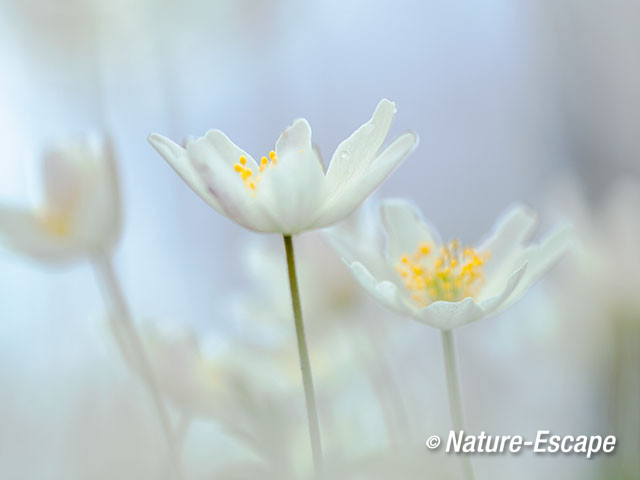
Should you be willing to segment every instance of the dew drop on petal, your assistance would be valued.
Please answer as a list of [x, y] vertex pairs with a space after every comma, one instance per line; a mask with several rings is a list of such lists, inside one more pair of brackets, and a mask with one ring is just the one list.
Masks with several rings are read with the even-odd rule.
[[344, 150], [339, 153], [340, 159], [344, 160], [348, 159], [349, 155], [350, 155], [348, 151], [346, 150]]

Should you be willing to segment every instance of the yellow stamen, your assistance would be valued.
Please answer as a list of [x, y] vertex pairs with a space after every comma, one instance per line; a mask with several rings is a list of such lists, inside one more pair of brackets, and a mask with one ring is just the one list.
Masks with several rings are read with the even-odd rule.
[[413, 255], [402, 255], [396, 268], [406, 287], [410, 292], [413, 299], [424, 307], [437, 300], [459, 301], [467, 297], [477, 297], [485, 282], [482, 267], [490, 257], [488, 252], [479, 253], [472, 248], [468, 247], [461, 249], [459, 241], [455, 240], [437, 250], [431, 245], [423, 243], [419, 245]]
[[46, 212], [39, 216], [39, 220], [40, 224], [49, 235], [60, 238], [70, 236], [72, 229], [71, 212], [59, 213]]
[[266, 156], [261, 157], [260, 163], [258, 166], [258, 171], [256, 175], [253, 174], [253, 169], [246, 167], [247, 161], [247, 157], [243, 155], [239, 157], [239, 161], [233, 165], [234, 170], [239, 174], [248, 190], [254, 195], [259, 183], [262, 175], [267, 168], [273, 167], [277, 164], [278, 158], [274, 151], [270, 151], [268, 157]]

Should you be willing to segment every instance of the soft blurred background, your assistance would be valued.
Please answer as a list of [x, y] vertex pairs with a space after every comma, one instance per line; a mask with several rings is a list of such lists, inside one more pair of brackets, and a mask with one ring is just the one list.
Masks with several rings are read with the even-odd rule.
[[[420, 134], [420, 147], [380, 189], [379, 195], [412, 197], [443, 234], [471, 244], [482, 237], [506, 206], [520, 200], [540, 212], [543, 230], [564, 219], [573, 222], [580, 245], [509, 311], [457, 331], [468, 430], [533, 437], [540, 428], [559, 434], [617, 434], [617, 453], [589, 460], [575, 455], [473, 456], [477, 478], [640, 479], [640, 300], [640, 135], [640, 4], [620, 0], [367, 2], [270, 0], [160, 1], [1, 0], [0, 15], [0, 202], [7, 205], [37, 205], [42, 197], [42, 155], [58, 142], [90, 131], [107, 132], [112, 138], [120, 174], [124, 229], [115, 251], [115, 269], [169, 397], [176, 429], [182, 431], [185, 478], [293, 478], [308, 473], [308, 449], [280, 239], [249, 233], [213, 212], [180, 179], [147, 143], [148, 133], [158, 132], [177, 140], [218, 127], [247, 150], [258, 155], [271, 148], [280, 131], [297, 117], [307, 117], [326, 160], [340, 141], [368, 119], [380, 98], [395, 100], [398, 110], [391, 137], [411, 128]], [[165, 447], [148, 398], [112, 340], [107, 307], [87, 261], [50, 265], [5, 250], [0, 254], [0, 477], [27, 479], [164, 479]], [[362, 294], [319, 235], [310, 233], [298, 239], [302, 285], [327, 454], [339, 478], [451, 478], [460, 478], [456, 458], [424, 449], [425, 437], [450, 429], [439, 332], [385, 312]]]

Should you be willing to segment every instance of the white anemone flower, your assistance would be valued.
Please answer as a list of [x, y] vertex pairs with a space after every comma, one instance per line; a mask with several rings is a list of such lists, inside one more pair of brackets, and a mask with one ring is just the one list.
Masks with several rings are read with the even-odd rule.
[[411, 204], [403, 200], [392, 199], [383, 201], [380, 209], [382, 225], [386, 235], [386, 250], [366, 248], [373, 241], [358, 237], [342, 226], [335, 227], [329, 231], [330, 239], [360, 285], [379, 302], [396, 312], [445, 331], [470, 323], [505, 309], [521, 296], [560, 256], [567, 248], [571, 236], [569, 226], [563, 226], [549, 234], [538, 244], [530, 244], [529, 240], [537, 227], [537, 216], [526, 207], [517, 206], [507, 211], [497, 224], [494, 233], [476, 247], [464, 246], [457, 241], [443, 243], [438, 233], [422, 219], [420, 212]]
[[281, 134], [273, 150], [258, 161], [231, 141], [225, 134], [218, 130], [210, 130], [205, 136], [187, 143], [186, 149], [159, 134], [152, 134], [148, 140], [193, 190], [215, 210], [246, 228], [259, 232], [281, 233], [287, 235], [329, 226], [348, 216], [399, 164], [417, 145], [417, 136], [413, 133], [405, 133], [380, 152], [395, 113], [395, 104], [384, 98], [378, 105], [371, 119], [338, 146], [325, 173], [321, 157], [311, 141], [311, 129], [306, 119], [298, 119]]
[[95, 136], [87, 137], [60, 145], [43, 157], [43, 202], [35, 208], [0, 206], [0, 234], [7, 245], [16, 251], [39, 260], [54, 261], [65, 261], [84, 254], [105, 250], [112, 246], [119, 237], [121, 226], [121, 213], [118, 181], [112, 147], [109, 141]]
[[[281, 342], [275, 345], [262, 345], [254, 338], [222, 337], [212, 332], [200, 335], [184, 325], [169, 325], [153, 321], [140, 331], [142, 338], [160, 388], [180, 408], [192, 414], [220, 418], [238, 401], [237, 395], [249, 387], [257, 395], [275, 395], [282, 399], [295, 398], [300, 386], [300, 375], [295, 343]], [[328, 389], [338, 382], [330, 375], [345, 377], [348, 373], [336, 371], [339, 366], [350, 371], [352, 378], [355, 374], [352, 364], [355, 355], [348, 347], [354, 347], [346, 339], [335, 336], [320, 344], [314, 341], [311, 358], [318, 366], [316, 378], [323, 389]], [[130, 351], [120, 339], [123, 335], [118, 322], [112, 321], [112, 330], [130, 366], [140, 374]], [[328, 349], [330, 341], [334, 350]]]

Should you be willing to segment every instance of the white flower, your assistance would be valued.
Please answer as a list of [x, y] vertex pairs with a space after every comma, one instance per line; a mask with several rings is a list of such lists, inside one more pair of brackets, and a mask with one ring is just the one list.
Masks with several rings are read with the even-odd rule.
[[59, 146], [43, 157], [44, 198], [42, 204], [35, 209], [6, 206], [0, 206], [0, 234], [6, 244], [18, 252], [42, 260], [59, 261], [68, 260], [80, 255], [111, 247], [119, 238], [121, 223], [119, 189], [113, 152], [109, 141], [95, 137], [86, 138]]
[[595, 313], [595, 305], [600, 306], [606, 310], [615, 309], [621, 311], [626, 309], [640, 311], [640, 302], [637, 293], [640, 289], [640, 251], [637, 247], [640, 243], [640, 183], [632, 179], [624, 179], [616, 182], [601, 202], [594, 206], [589, 205], [577, 186], [566, 180], [558, 188], [559, 192], [554, 198], [568, 217], [572, 219], [581, 240], [571, 274], [576, 276], [576, 281], [571, 282], [571, 286], [583, 291], [579, 298], [587, 292], [591, 301], [588, 306], [591, 313]]
[[[301, 297], [302, 308], [311, 329], [315, 323], [324, 334], [339, 322], [344, 327], [346, 321], [354, 320], [353, 314], [364, 294], [344, 266], [322, 234], [315, 231], [298, 238], [296, 242], [296, 268], [300, 288], [303, 293]], [[254, 330], [258, 324], [271, 330], [284, 330], [290, 334], [291, 300], [287, 267], [282, 260], [282, 242], [273, 237], [257, 236], [242, 249], [241, 257], [244, 261], [245, 273], [247, 280], [246, 288], [239, 292], [239, 297], [232, 300], [239, 318], [249, 322], [248, 330]]]
[[274, 150], [257, 162], [246, 152], [238, 147], [220, 130], [211, 130], [203, 137], [188, 143], [185, 149], [159, 134], [152, 134], [148, 140], [195, 192], [217, 211], [243, 226], [254, 231], [293, 234], [306, 230], [322, 228], [333, 224], [349, 215], [392, 171], [417, 145], [417, 136], [412, 133], [404, 133], [379, 154], [390, 127], [395, 111], [395, 104], [387, 100], [381, 100], [372, 118], [338, 146], [326, 171], [318, 152], [311, 143], [311, 130], [307, 120], [299, 119], [284, 131], [276, 143]]
[[[281, 352], [276, 349], [262, 346], [245, 339], [232, 336], [222, 336], [213, 332], [198, 335], [187, 325], [160, 322], [148, 322], [141, 330], [142, 338], [160, 388], [175, 404], [189, 413], [221, 419], [226, 415], [231, 416], [241, 397], [250, 390], [254, 395], [265, 397], [277, 394], [281, 399], [297, 398], [299, 386], [299, 368], [294, 351]], [[120, 340], [123, 334], [116, 319], [112, 318], [111, 325], [112, 331], [130, 366], [136, 373], [140, 373], [132, 358], [130, 350]]]
[[437, 232], [424, 222], [419, 211], [408, 202], [401, 200], [387, 200], [381, 204], [381, 221], [386, 234], [386, 251], [370, 249], [371, 241], [353, 234], [343, 227], [336, 227], [329, 232], [332, 242], [359, 283], [379, 302], [398, 313], [409, 316], [439, 329], [448, 330], [467, 324], [502, 310], [511, 304], [557, 260], [567, 247], [571, 235], [568, 227], [561, 228], [549, 235], [539, 244], [527, 244], [537, 224], [537, 218], [531, 211], [521, 206], [516, 207], [506, 213], [493, 234], [476, 248], [465, 247], [454, 241], [443, 245]]
[[[215, 348], [206, 350], [202, 348], [201, 341], [192, 330], [183, 325], [158, 322], [152, 322], [144, 325], [141, 333], [145, 347], [160, 387], [175, 404], [192, 414], [219, 415], [225, 410], [224, 406], [233, 403], [231, 398], [239, 384], [244, 383], [247, 376], [243, 371], [250, 372], [250, 358], [255, 360], [255, 356], [242, 347], [235, 347], [236, 355], [232, 355], [230, 348], [224, 340], [210, 338], [206, 341], [213, 344]], [[116, 339], [122, 335], [117, 322], [112, 321], [111, 325]], [[125, 350], [125, 355], [131, 367], [138, 372], [129, 351]]]

